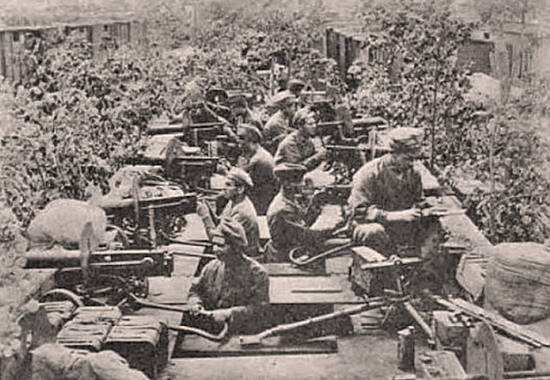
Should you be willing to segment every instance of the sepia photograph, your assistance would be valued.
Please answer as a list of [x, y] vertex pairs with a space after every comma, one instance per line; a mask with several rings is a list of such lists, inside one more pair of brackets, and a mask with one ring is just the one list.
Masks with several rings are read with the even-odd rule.
[[550, 0], [0, 0], [0, 380], [550, 380]]

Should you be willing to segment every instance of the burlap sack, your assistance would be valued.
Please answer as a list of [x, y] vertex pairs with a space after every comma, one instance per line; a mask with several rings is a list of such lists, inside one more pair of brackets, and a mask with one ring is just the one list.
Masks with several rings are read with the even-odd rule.
[[550, 316], [550, 253], [545, 246], [535, 243], [508, 243], [497, 245], [494, 249], [494, 253], [489, 263], [485, 287], [485, 302], [487, 302], [502, 315], [511, 321], [521, 324], [527, 324], [542, 320]]
[[31, 247], [46, 246], [51, 246], [55, 244], [59, 244], [68, 249], [77, 249], [79, 244], [81, 234], [85, 224], [91, 221], [94, 232], [100, 243], [105, 243], [105, 234], [107, 223], [107, 217], [104, 210], [96, 206], [94, 206], [82, 201], [67, 199], [60, 199], [50, 202], [36, 217], [31, 223], [27, 230], [27, 236], [31, 243]]

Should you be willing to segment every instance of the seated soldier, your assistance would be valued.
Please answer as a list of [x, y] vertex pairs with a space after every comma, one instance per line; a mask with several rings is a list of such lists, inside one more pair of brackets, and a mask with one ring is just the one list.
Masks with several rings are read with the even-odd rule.
[[317, 152], [312, 139], [316, 134], [316, 125], [313, 112], [305, 108], [298, 111], [293, 118], [293, 125], [297, 130], [284, 138], [280, 144], [274, 158], [276, 165], [286, 162], [296, 164], [300, 164], [306, 167], [308, 171], [315, 169], [326, 157], [326, 150], [322, 149]]
[[214, 252], [217, 258], [206, 265], [203, 269], [197, 283], [192, 285], [189, 292], [188, 304], [197, 312], [210, 311], [209, 315], [217, 322], [229, 321], [232, 332], [251, 333], [261, 331], [265, 319], [263, 314], [269, 302], [269, 281], [267, 273], [263, 267], [253, 259], [244, 254], [243, 248], [248, 245], [244, 229], [234, 218], [223, 218], [217, 228], [212, 231]]
[[[195, 80], [185, 85], [185, 90], [182, 103], [181, 112], [171, 118], [171, 123], [193, 124], [208, 123], [221, 123], [220, 133], [226, 136], [229, 142], [237, 142], [237, 137], [233, 128], [234, 117], [230, 109], [216, 102], [224, 102], [227, 97], [227, 93], [222, 88], [215, 88], [211, 90], [205, 95], [202, 88]], [[188, 133], [188, 137], [192, 137], [193, 134]], [[198, 141], [194, 141], [194, 146], [197, 142]]]
[[202, 219], [206, 229], [208, 236], [212, 239], [213, 232], [219, 222], [220, 218], [229, 217], [233, 218], [243, 226], [247, 239], [247, 245], [242, 249], [246, 254], [252, 257], [258, 256], [260, 250], [259, 237], [259, 228], [257, 215], [254, 207], [251, 201], [246, 194], [248, 190], [254, 185], [249, 175], [243, 170], [239, 168], [232, 168], [226, 175], [225, 187], [223, 191], [225, 197], [228, 201], [218, 218], [210, 209], [207, 203], [199, 201], [197, 205], [197, 212]]
[[280, 142], [283, 138], [294, 130], [291, 125], [292, 119], [296, 110], [297, 98], [288, 91], [282, 91], [273, 96], [270, 102], [272, 106], [276, 108], [277, 112], [268, 120], [263, 130], [264, 140], [264, 146], [271, 154], [275, 153]]
[[238, 133], [242, 153], [238, 160], [237, 166], [245, 170], [250, 176], [254, 185], [249, 192], [250, 198], [256, 209], [258, 215], [265, 215], [267, 208], [278, 191], [278, 182], [274, 174], [274, 161], [272, 155], [263, 148], [260, 144], [262, 137], [261, 132], [254, 126], [247, 124], [243, 124], [239, 126]]
[[229, 98], [228, 102], [230, 106], [232, 111], [236, 118], [236, 125], [238, 126], [243, 123], [248, 123], [255, 119], [254, 118], [252, 112], [249, 107], [246, 98], [242, 95], [238, 95]]
[[394, 254], [414, 251], [418, 254], [423, 241], [426, 237], [427, 226], [421, 223], [422, 209], [418, 206], [423, 199], [423, 193], [421, 175], [413, 166], [414, 162], [419, 156], [421, 152], [421, 142], [424, 135], [423, 130], [403, 127], [394, 129], [389, 133], [391, 152], [366, 164], [354, 175], [351, 194], [348, 200], [350, 214], [356, 226], [354, 232], [354, 239], [370, 247], [387, 256]]
[[301, 203], [304, 184], [303, 177], [307, 170], [303, 165], [284, 163], [275, 167], [275, 173], [279, 180], [281, 188], [279, 192], [272, 202], [267, 212], [267, 220], [270, 232], [271, 238], [266, 247], [266, 259], [270, 262], [285, 262], [289, 261], [288, 255], [292, 249], [301, 246], [319, 247], [323, 245], [325, 241], [331, 237], [336, 228], [314, 230], [310, 228], [322, 211], [320, 205], [310, 205], [307, 210]]

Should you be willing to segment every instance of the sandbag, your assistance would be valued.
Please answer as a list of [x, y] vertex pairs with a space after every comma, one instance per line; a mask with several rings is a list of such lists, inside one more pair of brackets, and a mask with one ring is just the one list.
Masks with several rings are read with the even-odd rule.
[[32, 380], [149, 380], [142, 372], [130, 368], [126, 360], [113, 351], [108, 350], [97, 353], [93, 353], [82, 350], [73, 350], [57, 344], [46, 344], [33, 351], [32, 360]]
[[107, 217], [105, 211], [99, 207], [91, 205], [82, 201], [67, 199], [60, 199], [50, 202], [36, 217], [30, 224], [27, 230], [27, 236], [31, 243], [31, 247], [44, 246], [51, 246], [54, 244], [59, 244], [68, 249], [77, 249], [79, 244], [81, 234], [86, 223], [91, 221], [94, 232], [100, 243], [105, 243], [105, 234], [107, 223]]
[[550, 253], [545, 246], [535, 243], [506, 243], [495, 246], [492, 257], [489, 261], [489, 267], [487, 272], [485, 288], [485, 301], [503, 316], [508, 319], [519, 324], [527, 324], [537, 322], [550, 316]]

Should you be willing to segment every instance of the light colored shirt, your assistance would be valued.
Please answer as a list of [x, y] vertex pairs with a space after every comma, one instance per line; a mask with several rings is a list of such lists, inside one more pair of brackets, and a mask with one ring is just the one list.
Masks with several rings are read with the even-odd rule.
[[399, 211], [409, 209], [422, 200], [422, 182], [420, 173], [412, 166], [401, 173], [396, 168], [394, 162], [394, 158], [392, 154], [388, 154], [367, 163], [354, 175], [351, 193], [347, 203], [352, 211], [359, 207], [363, 207], [367, 209], [366, 220], [372, 222], [383, 222], [380, 218], [382, 214], [380, 211]]
[[285, 137], [279, 145], [274, 159], [276, 165], [283, 163], [289, 163], [300, 164], [306, 167], [310, 171], [316, 168], [321, 162], [323, 158], [321, 153], [316, 153], [314, 144], [311, 139], [302, 135], [299, 131], [295, 131]]
[[286, 135], [295, 130], [290, 127], [289, 121], [282, 111], [279, 110], [271, 117], [265, 125], [263, 132], [264, 141], [264, 145], [271, 154], [275, 153], [280, 142]]
[[221, 217], [228, 217], [233, 218], [241, 224], [245, 231], [248, 243], [248, 245], [243, 248], [245, 254], [252, 257], [257, 256], [260, 248], [259, 237], [259, 226], [256, 211], [251, 201], [248, 197], [245, 197], [243, 201], [235, 204], [232, 200], [229, 200], [222, 212]]

